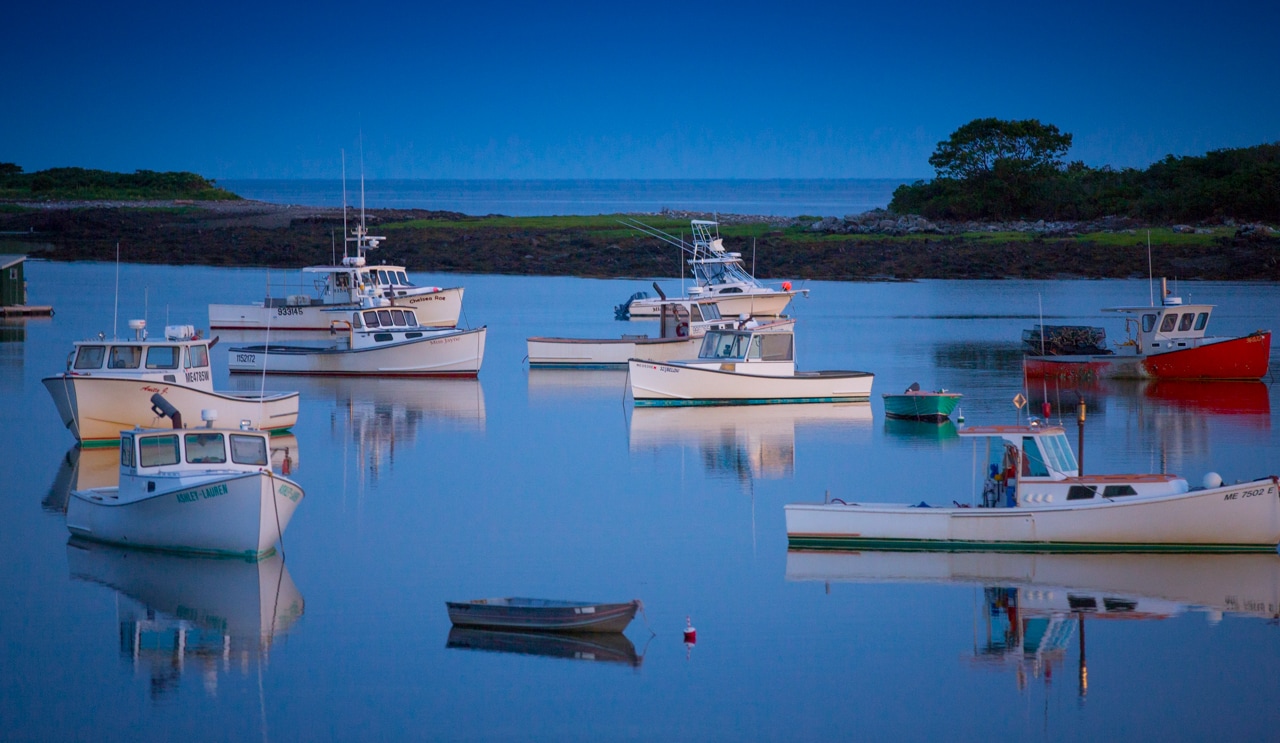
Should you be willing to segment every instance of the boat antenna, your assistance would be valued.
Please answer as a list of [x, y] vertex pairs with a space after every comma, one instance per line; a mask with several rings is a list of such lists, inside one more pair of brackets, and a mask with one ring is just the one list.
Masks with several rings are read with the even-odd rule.
[[752, 272], [751, 270], [752, 277], [755, 277], [756, 271], [756, 237], [753, 235], [752, 242], [753, 247], [752, 252]]
[[359, 138], [360, 165], [361, 171], [360, 183], [361, 197], [361, 206], [360, 225], [362, 238], [366, 227], [365, 222], [365, 177], [363, 159], [363, 148], [362, 131]]
[[341, 151], [342, 169], [342, 198], [343, 214], [344, 236], [344, 260], [347, 256], [346, 239], [348, 233], [347, 214], [347, 204], [348, 204], [346, 191], [345, 168], [345, 151], [343, 148]]
[[1156, 306], [1156, 284], [1155, 273], [1152, 273], [1151, 266], [1151, 232], [1148, 228], [1147, 235], [1147, 292], [1151, 297], [1151, 306]]
[[117, 240], [116, 247], [116, 266], [115, 289], [115, 302], [113, 312], [113, 338], [118, 338], [118, 312], [119, 288], [120, 244]]

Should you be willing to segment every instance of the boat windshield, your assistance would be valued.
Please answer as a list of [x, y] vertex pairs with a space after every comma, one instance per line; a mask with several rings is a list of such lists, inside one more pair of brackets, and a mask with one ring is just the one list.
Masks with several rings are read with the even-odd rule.
[[746, 272], [738, 261], [717, 261], [708, 262], [700, 261], [693, 262], [693, 272], [697, 281], [701, 285], [731, 284], [740, 283], [758, 286], [758, 282]]
[[101, 368], [105, 355], [106, 346], [80, 346], [77, 353], [73, 366], [74, 369], [97, 369]]
[[1061, 472], [1078, 471], [1077, 461], [1064, 432], [1063, 433], [1042, 438], [1047, 463], [1051, 469]]
[[690, 303], [691, 318], [694, 322], [707, 321], [715, 321], [723, 319], [716, 303]]
[[718, 331], [716, 332], [708, 332], [704, 338], [702, 347], [699, 354], [699, 358], [708, 359], [745, 359], [751, 339], [751, 334], [746, 332]]

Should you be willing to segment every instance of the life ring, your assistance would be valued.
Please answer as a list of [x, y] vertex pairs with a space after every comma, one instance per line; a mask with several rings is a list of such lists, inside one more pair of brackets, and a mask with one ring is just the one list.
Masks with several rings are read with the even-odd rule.
[[676, 326], [675, 332], [677, 337], [687, 337], [689, 333], [689, 325], [687, 322], [681, 321]]

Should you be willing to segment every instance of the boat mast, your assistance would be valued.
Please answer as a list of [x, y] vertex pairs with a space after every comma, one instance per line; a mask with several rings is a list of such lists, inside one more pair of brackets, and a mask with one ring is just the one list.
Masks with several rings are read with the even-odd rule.
[[345, 150], [341, 150], [342, 166], [342, 189], [344, 236], [344, 262], [348, 255], [347, 248], [347, 237], [348, 233], [347, 214], [347, 200], [345, 176]]

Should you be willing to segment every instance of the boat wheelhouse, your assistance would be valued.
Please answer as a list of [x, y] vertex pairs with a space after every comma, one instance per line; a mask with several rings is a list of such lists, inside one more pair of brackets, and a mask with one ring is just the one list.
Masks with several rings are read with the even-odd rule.
[[794, 332], [786, 330], [772, 330], [749, 323], [743, 329], [707, 331], [696, 359], [667, 362], [653, 362], [633, 359], [628, 363], [632, 394], [636, 406], [764, 404], [867, 401], [875, 375], [860, 371], [798, 371], [795, 362]]
[[329, 266], [312, 266], [301, 269], [305, 285], [309, 282], [314, 291], [265, 298], [263, 302], [246, 305], [214, 304], [209, 305], [210, 327], [214, 329], [270, 330], [330, 330], [335, 322], [341, 322], [341, 315], [360, 304], [363, 298], [370, 296], [385, 298], [393, 305], [415, 309], [420, 324], [432, 327], [456, 327], [461, 310], [463, 295], [463, 287], [446, 288], [415, 285], [409, 278], [403, 265], [368, 265], [366, 253], [379, 247], [385, 237], [369, 235], [363, 224], [356, 227], [346, 242], [354, 244], [354, 254], [345, 255], [339, 263]]
[[[960, 430], [960, 437], [986, 441], [987, 451], [981, 504], [940, 506], [864, 502], [834, 498], [825, 503], [786, 505], [787, 537], [791, 547], [813, 549], [895, 549], [961, 551], [1179, 551], [1234, 552], [1274, 551], [1280, 540], [1280, 478], [1272, 476], [1225, 486], [1217, 473], [1208, 473], [1200, 487], [1191, 487], [1185, 478], [1168, 474], [1082, 474], [1063, 427], [1033, 423], [1026, 425], [968, 427]], [[920, 495], [905, 494], [913, 501]]]
[[286, 431], [296, 423], [298, 412], [298, 393], [246, 394], [214, 391], [209, 349], [217, 339], [205, 339], [190, 325], [167, 325], [162, 339], [148, 339], [144, 320], [132, 320], [129, 324], [136, 336], [131, 340], [107, 340], [100, 335], [99, 339], [76, 341], [65, 372], [42, 379], [57, 408], [62, 421], [83, 445], [113, 444], [125, 428], [153, 425], [158, 420], [151, 412], [150, 396], [160, 392], [179, 410], [192, 417], [203, 409], [216, 409], [236, 420], [247, 420], [253, 428], [269, 431]]
[[[776, 317], [781, 315], [796, 294], [807, 294], [807, 290], [792, 291], [790, 282], [784, 282], [780, 288], [769, 287], [758, 280], [747, 271], [740, 253], [727, 251], [719, 234], [717, 221], [691, 220], [692, 241], [688, 242], [630, 219], [625, 224], [679, 248], [688, 259], [695, 285], [688, 288], [687, 299], [704, 299], [718, 302], [722, 315], [730, 317], [744, 314], [755, 317]], [[663, 303], [668, 301], [665, 297], [651, 298], [635, 294], [628, 302], [616, 308], [618, 317], [644, 318], [657, 316]]]
[[1108, 308], [1103, 311], [1125, 315], [1126, 339], [1113, 349], [1107, 348], [1104, 329], [1080, 326], [1039, 326], [1024, 332], [1023, 340], [1028, 354], [1024, 360], [1025, 376], [1086, 380], [1098, 378], [1139, 379], [1255, 380], [1267, 376], [1272, 332], [1262, 329], [1241, 337], [1208, 336], [1208, 328], [1215, 306], [1210, 304], [1184, 304], [1180, 298], [1169, 294], [1166, 283], [1162, 280], [1162, 303], [1158, 306], [1131, 306]]

